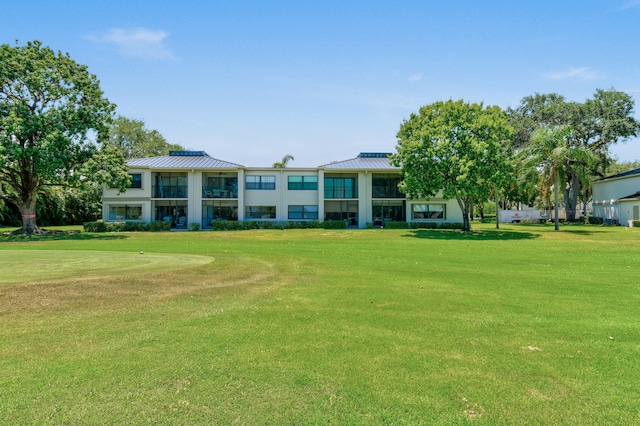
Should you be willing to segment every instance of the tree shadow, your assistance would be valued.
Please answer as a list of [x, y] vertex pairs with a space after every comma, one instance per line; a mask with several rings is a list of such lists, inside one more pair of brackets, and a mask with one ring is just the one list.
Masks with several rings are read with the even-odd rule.
[[537, 234], [528, 232], [521, 232], [502, 230], [492, 230], [474, 231], [466, 233], [456, 230], [438, 230], [419, 229], [413, 230], [402, 236], [405, 237], [440, 240], [454, 240], [475, 241], [524, 240], [535, 239], [541, 236]]
[[48, 231], [44, 234], [22, 235], [15, 235], [9, 232], [7, 232], [0, 234], [0, 242], [22, 242], [35, 241], [77, 241], [100, 240], [118, 240], [127, 239], [128, 235], [117, 234], [111, 233], [107, 234], [95, 233], [88, 233], [77, 231]]

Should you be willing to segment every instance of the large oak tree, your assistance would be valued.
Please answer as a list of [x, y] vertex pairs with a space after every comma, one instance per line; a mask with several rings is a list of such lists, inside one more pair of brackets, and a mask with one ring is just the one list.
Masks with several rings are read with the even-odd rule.
[[497, 106], [485, 107], [481, 104], [450, 100], [446, 102], [437, 102], [420, 108], [419, 114], [412, 114], [409, 119], [403, 122], [398, 133], [397, 153], [392, 156], [392, 160], [395, 165], [401, 167], [404, 179], [399, 188], [411, 198], [431, 198], [441, 192], [444, 197], [457, 200], [463, 215], [463, 231], [470, 231], [469, 211], [472, 204], [486, 201], [490, 196], [493, 189], [503, 187], [512, 177], [509, 160], [509, 149], [513, 131], [508, 122], [506, 114]]
[[0, 46], [0, 165], [0, 197], [6, 202], [14, 204], [20, 211], [22, 218], [22, 226], [17, 233], [41, 233], [36, 220], [36, 198], [39, 191], [45, 186], [78, 186], [89, 181], [114, 181], [122, 189], [126, 184], [126, 167], [121, 153], [103, 144], [115, 106], [105, 98], [96, 77], [88, 72], [87, 67], [76, 63], [70, 56], [43, 46], [38, 40], [22, 46], [11, 46], [7, 44]]
[[523, 98], [519, 107], [508, 110], [512, 125], [515, 129], [515, 147], [519, 150], [526, 149], [539, 129], [558, 127], [570, 127], [572, 131], [566, 140], [566, 148], [570, 151], [579, 152], [589, 151], [598, 159], [594, 163], [589, 156], [589, 163], [580, 158], [567, 158], [563, 165], [564, 175], [561, 185], [564, 189], [564, 198], [567, 220], [574, 221], [578, 197], [588, 187], [583, 178], [587, 172], [595, 177], [606, 175], [612, 161], [609, 150], [612, 144], [627, 140], [640, 134], [640, 123], [634, 118], [634, 101], [630, 95], [619, 91], [598, 89], [592, 98], [582, 103], [567, 101], [563, 96], [556, 94], [537, 94]]

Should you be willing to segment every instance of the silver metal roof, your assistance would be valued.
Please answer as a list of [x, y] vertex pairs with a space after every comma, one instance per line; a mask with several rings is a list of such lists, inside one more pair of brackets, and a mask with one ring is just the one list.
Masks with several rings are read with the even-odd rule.
[[205, 153], [201, 155], [172, 155], [135, 159], [129, 160], [128, 164], [130, 168], [138, 167], [158, 169], [235, 169], [245, 167], [241, 165], [224, 161], [211, 157]]
[[357, 157], [352, 159], [331, 163], [319, 167], [329, 170], [400, 170], [400, 168], [391, 164], [389, 157], [392, 154], [386, 153], [362, 153]]

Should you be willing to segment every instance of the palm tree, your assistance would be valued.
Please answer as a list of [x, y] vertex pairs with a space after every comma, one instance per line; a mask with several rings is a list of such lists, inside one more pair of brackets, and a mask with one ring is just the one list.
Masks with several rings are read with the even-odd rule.
[[589, 170], [598, 160], [594, 152], [584, 146], [572, 146], [570, 142], [573, 129], [567, 126], [557, 126], [553, 127], [545, 126], [536, 131], [524, 153], [530, 165], [538, 168], [541, 173], [539, 190], [540, 188], [541, 202], [548, 199], [552, 187], [554, 191], [555, 230], [559, 230], [558, 217], [558, 194], [560, 190], [560, 182], [566, 183], [567, 172], [577, 177], [582, 185], [588, 185], [590, 178]]
[[272, 167], [275, 168], [286, 168], [289, 161], [293, 161], [294, 159], [294, 157], [292, 155], [288, 154], [284, 156], [280, 162], [275, 162]]

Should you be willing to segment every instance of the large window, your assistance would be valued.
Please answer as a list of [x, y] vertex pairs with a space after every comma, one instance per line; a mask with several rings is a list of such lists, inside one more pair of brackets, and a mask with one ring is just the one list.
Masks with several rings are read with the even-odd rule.
[[157, 221], [171, 222], [171, 227], [186, 228], [187, 214], [187, 210], [188, 206], [186, 201], [168, 201], [170, 200], [153, 201], [154, 216], [154, 220]]
[[203, 173], [203, 187], [202, 198], [238, 198], [238, 179], [236, 173]]
[[288, 176], [288, 190], [318, 190], [318, 176]]
[[372, 205], [373, 225], [381, 225], [385, 222], [390, 221], [406, 221], [405, 208], [405, 200], [373, 200]]
[[316, 220], [318, 219], [318, 205], [288, 205], [288, 220], [301, 220], [305, 219]]
[[402, 181], [402, 177], [398, 175], [386, 174], [372, 174], [372, 198], [405, 198], [405, 196], [398, 188], [398, 184]]
[[202, 228], [210, 228], [213, 222], [217, 220], [230, 221], [238, 221], [238, 202], [234, 200], [203, 200], [202, 211]]
[[445, 204], [412, 204], [412, 216], [414, 220], [438, 220], [446, 218], [446, 208]]
[[324, 191], [325, 199], [349, 199], [358, 197], [357, 184], [357, 177], [325, 177], [324, 182], [325, 187]]
[[139, 173], [131, 173], [130, 175], [131, 179], [130, 184], [126, 187], [129, 188], [142, 188], [142, 175]]
[[275, 190], [275, 176], [250, 176], [245, 176], [245, 186], [247, 190]]
[[155, 177], [155, 184], [153, 193], [155, 198], [187, 198], [187, 177], [186, 173], [179, 173], [164, 172], [160, 173], [157, 173]]
[[245, 206], [245, 219], [276, 219], [276, 206]]
[[109, 214], [108, 216], [110, 221], [118, 221], [122, 220], [126, 221], [135, 220], [142, 220], [142, 205], [109, 205]]

